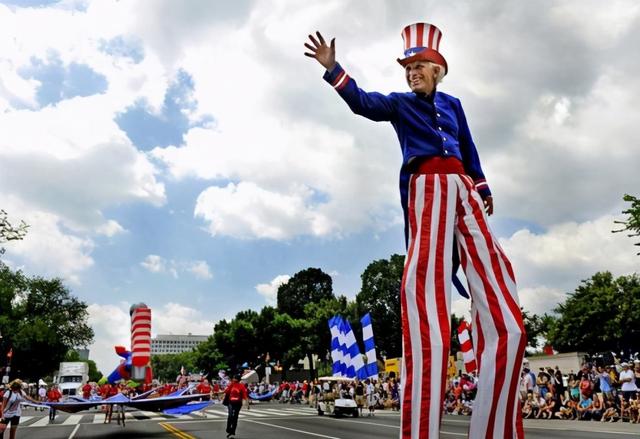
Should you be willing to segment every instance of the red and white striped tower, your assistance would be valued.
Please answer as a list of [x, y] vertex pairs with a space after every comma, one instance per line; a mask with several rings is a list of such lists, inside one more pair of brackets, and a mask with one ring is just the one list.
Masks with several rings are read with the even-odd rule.
[[151, 309], [147, 307], [144, 303], [135, 304], [130, 308], [131, 324], [131, 349], [132, 355], [131, 359], [132, 363], [131, 372], [131, 376], [133, 380], [140, 381], [144, 380], [146, 375], [146, 370], [149, 365], [151, 353]]
[[477, 369], [476, 361], [474, 353], [471, 339], [469, 333], [470, 328], [468, 323], [463, 319], [459, 326], [457, 330], [458, 334], [458, 339], [460, 343], [466, 372], [471, 373]]

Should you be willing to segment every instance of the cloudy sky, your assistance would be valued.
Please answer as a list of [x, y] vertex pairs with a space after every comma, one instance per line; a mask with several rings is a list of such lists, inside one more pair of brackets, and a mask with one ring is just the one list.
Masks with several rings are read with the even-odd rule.
[[[401, 156], [392, 126], [355, 117], [322, 78], [323, 68], [303, 54], [307, 33], [317, 30], [336, 39], [338, 58], [363, 89], [385, 92], [406, 90], [402, 70], [394, 60], [402, 53], [401, 28], [418, 20], [436, 23], [444, 33], [441, 48], [451, 70], [439, 89], [461, 98], [494, 195], [496, 212], [490, 221], [515, 266], [523, 307], [538, 314], [550, 310], [583, 280], [601, 269], [624, 275], [638, 270], [640, 260], [630, 239], [610, 232], [624, 207], [621, 197], [640, 190], [638, 127], [640, 120], [640, 57], [635, 56], [640, 35], [640, 4], [635, 1], [415, 1], [218, 1], [12, 0], [0, 3], [0, 208], [32, 225], [26, 240], [8, 245], [4, 261], [31, 274], [63, 277], [74, 294], [88, 303], [96, 338], [90, 355], [107, 374], [118, 362], [111, 346], [128, 343], [128, 306], [142, 300], [154, 309], [154, 333], [211, 333], [213, 324], [242, 310], [274, 303], [277, 286], [299, 270], [312, 266], [332, 274], [335, 292], [353, 298], [360, 288], [360, 275], [370, 261], [405, 252], [397, 180]], [[456, 298], [452, 307], [460, 315], [470, 303]]]

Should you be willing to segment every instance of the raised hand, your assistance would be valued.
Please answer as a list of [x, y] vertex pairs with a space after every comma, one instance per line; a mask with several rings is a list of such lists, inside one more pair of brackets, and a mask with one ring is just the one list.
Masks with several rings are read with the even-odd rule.
[[303, 45], [311, 52], [305, 52], [304, 55], [315, 59], [326, 69], [330, 71], [332, 70], [336, 63], [335, 58], [335, 38], [332, 39], [329, 46], [326, 43], [322, 35], [317, 31], [316, 33], [317, 39], [310, 33], [309, 38], [312, 44], [306, 43]]

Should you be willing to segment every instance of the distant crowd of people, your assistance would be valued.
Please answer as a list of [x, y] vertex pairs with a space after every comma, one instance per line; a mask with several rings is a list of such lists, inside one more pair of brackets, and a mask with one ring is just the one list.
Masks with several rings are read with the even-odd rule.
[[[618, 364], [603, 366], [586, 363], [575, 374], [572, 370], [566, 375], [557, 367], [540, 368], [537, 374], [532, 371], [527, 363], [523, 368], [520, 383], [520, 400], [523, 419], [550, 419], [587, 420], [603, 422], [623, 422], [640, 423], [640, 359], [631, 363], [623, 362]], [[444, 404], [444, 412], [454, 415], [471, 415], [478, 382], [474, 373], [462, 375], [449, 381]]]
[[522, 409], [523, 417], [527, 418], [587, 420], [605, 422], [623, 422], [640, 423], [640, 360], [636, 360], [632, 363], [623, 362], [616, 365], [598, 366], [588, 363], [583, 365], [577, 373], [571, 371], [566, 378], [558, 368], [541, 368], [536, 376], [528, 367], [523, 370], [521, 383]]

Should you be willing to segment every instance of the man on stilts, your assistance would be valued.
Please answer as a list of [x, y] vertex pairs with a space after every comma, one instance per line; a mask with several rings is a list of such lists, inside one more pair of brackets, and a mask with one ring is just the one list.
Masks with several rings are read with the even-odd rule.
[[493, 201], [460, 101], [456, 98], [436, 90], [436, 86], [448, 72], [447, 62], [439, 51], [442, 34], [437, 27], [428, 23], [416, 23], [403, 28], [404, 58], [397, 60], [405, 69], [405, 77], [412, 92], [384, 94], [362, 91], [335, 59], [335, 38], [328, 45], [321, 34], [309, 35], [306, 55], [316, 59], [326, 70], [324, 77], [347, 103], [353, 112], [375, 121], [390, 121], [396, 131], [403, 155], [403, 163], [400, 173], [400, 190], [405, 219], [407, 250], [401, 293], [404, 363], [402, 382], [401, 439], [439, 439], [450, 340], [450, 300], [452, 280], [463, 291], [455, 275], [458, 259], [466, 275], [471, 296], [475, 346], [479, 369], [478, 388], [468, 437], [475, 439], [507, 439], [524, 437], [518, 399], [518, 386], [526, 339], [516, 288], [515, 279], [510, 263], [488, 225], [487, 218], [493, 211]]

